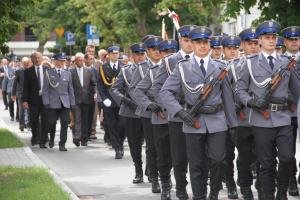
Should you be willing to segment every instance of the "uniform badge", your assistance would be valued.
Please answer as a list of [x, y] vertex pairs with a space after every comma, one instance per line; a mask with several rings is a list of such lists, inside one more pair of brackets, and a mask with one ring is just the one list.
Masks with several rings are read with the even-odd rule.
[[141, 44], [140, 42], [139, 47], [142, 48], [143, 46], [142, 42]]
[[269, 21], [268, 23], [269, 27], [272, 27], [274, 23], [273, 21]]
[[296, 32], [296, 28], [295, 27], [291, 27], [291, 32]]
[[205, 32], [205, 27], [201, 27], [201, 32]]
[[252, 28], [251, 30], [251, 34], [252, 32], [253, 34], [257, 32], [256, 31], [255, 28]]
[[168, 40], [168, 44], [171, 45], [172, 41], [170, 40]]

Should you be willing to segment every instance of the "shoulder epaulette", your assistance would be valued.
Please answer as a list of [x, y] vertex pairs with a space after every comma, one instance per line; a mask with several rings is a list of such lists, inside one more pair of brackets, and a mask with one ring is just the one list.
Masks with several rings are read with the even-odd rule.
[[189, 61], [191, 59], [182, 58], [184, 59], [179, 60], [178, 63]]
[[138, 63], [138, 65], [142, 65], [147, 64], [147, 60], [145, 61], [141, 61], [143, 62]]
[[250, 59], [258, 56], [258, 54], [254, 54], [247, 56], [247, 59]]
[[165, 58], [166, 59], [168, 57], [170, 57], [177, 54], [175, 53], [170, 53], [172, 54], [168, 54]]
[[155, 65], [150, 66], [150, 69], [153, 69], [158, 67], [160, 65], [157, 64]]
[[212, 59], [213, 61], [218, 62], [223, 64], [227, 64], [226, 63], [224, 60], [216, 59]]

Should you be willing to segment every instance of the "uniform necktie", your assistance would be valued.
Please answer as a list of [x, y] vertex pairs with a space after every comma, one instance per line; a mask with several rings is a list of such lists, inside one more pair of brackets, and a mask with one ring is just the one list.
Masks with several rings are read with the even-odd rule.
[[269, 62], [269, 64], [272, 70], [273, 70], [274, 66], [273, 60], [273, 56], [268, 56]]
[[58, 70], [58, 76], [60, 77], [61, 76], [61, 72], [59, 68]]
[[185, 59], [189, 59], [191, 57], [189, 55], [185, 55]]
[[39, 90], [41, 90], [41, 85], [40, 72], [40, 67], [37, 67], [37, 72], [38, 86]]
[[203, 74], [204, 77], [206, 75], [206, 71], [204, 67], [204, 61], [202, 58], [200, 61], [200, 68]]
[[114, 74], [118, 71], [117, 70], [115, 63], [113, 66], [113, 70]]

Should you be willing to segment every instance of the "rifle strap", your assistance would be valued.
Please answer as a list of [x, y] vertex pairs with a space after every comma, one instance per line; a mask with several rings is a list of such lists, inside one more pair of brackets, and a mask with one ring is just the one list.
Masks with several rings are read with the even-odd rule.
[[141, 65], [138, 65], [138, 69], [142, 80], [144, 77], [144, 73]]
[[247, 59], [247, 65], [249, 72], [251, 78], [253, 82], [257, 87], [262, 88], [266, 87], [272, 79], [270, 77], [261, 82], [257, 82], [253, 75], [253, 73], [251, 65], [251, 60], [249, 59]]
[[121, 69], [124, 80], [127, 86], [131, 85], [130, 84], [126, 76], [125, 72], [125, 68], [123, 66]]
[[170, 75], [172, 71], [171, 71], [169, 63], [168, 57], [166, 57], [165, 60], [166, 69], [168, 73], [168, 75]]

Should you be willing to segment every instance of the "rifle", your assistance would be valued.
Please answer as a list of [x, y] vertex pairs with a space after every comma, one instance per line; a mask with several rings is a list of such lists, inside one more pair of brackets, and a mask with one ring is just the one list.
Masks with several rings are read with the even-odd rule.
[[228, 72], [228, 67], [226, 67], [222, 69], [216, 78], [212, 79], [207, 85], [205, 85], [195, 103], [190, 110], [189, 113], [194, 119], [194, 128], [198, 129], [201, 128], [201, 125], [199, 121], [198, 121], [194, 118], [199, 110], [204, 104], [210, 95], [213, 90], [214, 86], [220, 81], [224, 80]]
[[[295, 64], [298, 62], [293, 58], [289, 58], [290, 60], [289, 64], [287, 65], [286, 69], [282, 68], [280, 68], [274, 73], [270, 82], [268, 83], [267, 88], [263, 96], [263, 99], [267, 101], [269, 101], [272, 95], [278, 87], [280, 82], [281, 82], [283, 74], [287, 71], [291, 71], [295, 66]], [[258, 111], [262, 114], [265, 119], [267, 120], [270, 118], [270, 114], [268, 111], [264, 110], [256, 110]]]

